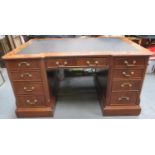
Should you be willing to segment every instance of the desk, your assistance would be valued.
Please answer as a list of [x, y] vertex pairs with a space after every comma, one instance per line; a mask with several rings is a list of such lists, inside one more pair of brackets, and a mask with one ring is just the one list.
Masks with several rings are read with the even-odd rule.
[[[100, 93], [99, 97], [103, 114], [104, 115], [137, 115], [141, 112], [140, 103], [140, 94], [147, 64], [148, 59], [151, 54], [148, 50], [125, 38], [99, 37], [101, 38], [77, 38], [47, 39], [33, 39], [7, 54], [2, 58], [5, 60], [8, 72], [16, 99], [16, 113], [18, 117], [34, 117], [53, 116], [55, 107], [55, 94], [53, 89], [50, 89], [47, 73], [48, 70], [62, 69], [67, 68], [107, 68], [108, 70], [106, 89]], [[53, 82], [56, 78], [52, 78]]]

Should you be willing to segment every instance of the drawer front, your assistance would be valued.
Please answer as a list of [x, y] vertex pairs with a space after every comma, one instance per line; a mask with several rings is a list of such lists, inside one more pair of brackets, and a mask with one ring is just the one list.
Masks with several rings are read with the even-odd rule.
[[26, 70], [22, 71], [17, 71], [19, 72], [15, 71], [10, 72], [11, 74], [12, 80], [15, 81], [42, 81], [41, 75], [40, 71], [31, 71]]
[[46, 60], [46, 64], [47, 68], [58, 68], [73, 67], [99, 67], [108, 66], [108, 58], [69, 58], [71, 59], [67, 58], [63, 58], [61, 59], [48, 59]]
[[118, 80], [112, 82], [112, 91], [122, 91], [125, 90], [123, 91], [128, 90], [136, 90], [137, 91], [141, 89], [141, 80], [125, 80], [117, 81]]
[[137, 100], [139, 96], [139, 92], [113, 92], [111, 96], [111, 97], [110, 105], [128, 105], [137, 104]]
[[118, 78], [121, 79], [119, 78], [123, 79], [138, 78], [142, 78], [144, 74], [144, 69], [115, 69], [113, 72], [113, 78], [117, 78], [116, 79]]
[[125, 67], [129, 68], [133, 68], [142, 67], [142, 69], [145, 65], [147, 58], [143, 57], [125, 57], [123, 58], [114, 58], [114, 63], [113, 64], [115, 68]]
[[46, 64], [47, 68], [50, 68], [48, 69], [53, 68], [60, 68], [69, 67], [76, 66], [76, 59], [72, 58], [70, 59], [64, 58], [60, 59], [52, 58], [53, 59], [48, 59], [46, 60]]
[[18, 107], [24, 108], [28, 107], [27, 108], [35, 107], [39, 107], [46, 106], [45, 98], [42, 96], [17, 96], [16, 99], [17, 103], [16, 101]]
[[32, 82], [14, 82], [14, 84], [13, 82], [16, 94], [43, 94], [43, 87], [42, 83]]
[[78, 58], [77, 63], [78, 66], [89, 67], [104, 67], [108, 66], [108, 58], [81, 58], [83, 59], [79, 59]]
[[40, 67], [40, 61], [38, 60], [28, 60], [24, 59], [26, 60], [13, 60], [7, 61], [7, 65], [9, 69], [14, 70], [15, 68], [15, 70], [30, 69], [39, 69]]

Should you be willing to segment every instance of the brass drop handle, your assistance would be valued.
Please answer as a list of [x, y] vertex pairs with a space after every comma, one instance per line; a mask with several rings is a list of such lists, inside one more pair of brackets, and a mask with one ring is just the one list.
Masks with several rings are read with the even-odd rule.
[[[90, 61], [86, 61], [86, 63], [90, 66], [94, 66], [90, 64]], [[97, 61], [93, 62], [97, 65], [99, 62]]]
[[129, 97], [123, 96], [121, 97], [119, 97], [118, 100], [120, 101], [124, 100], [129, 101], [131, 99]]
[[125, 87], [126, 85], [130, 87], [132, 87], [132, 84], [130, 83], [124, 83], [120, 85], [122, 86], [120, 87]]
[[136, 62], [136, 60], [133, 60], [132, 64], [128, 64], [130, 63], [126, 60], [123, 62], [129, 67], [135, 66]]
[[32, 105], [36, 104], [38, 101], [39, 100], [35, 99], [32, 101], [31, 102], [28, 98], [28, 100], [26, 100], [26, 102]]
[[22, 75], [21, 73], [21, 78], [23, 78], [25, 76], [32, 77], [32, 74], [28, 73], [23, 73]]
[[86, 61], [87, 64], [90, 65], [90, 61]]
[[125, 73], [127, 72], [122, 72], [122, 73], [125, 77], [129, 77], [135, 74], [133, 73], [135, 72], [131, 72], [130, 74]]
[[95, 61], [96, 66], [99, 62], [97, 61]]
[[64, 65], [67, 65], [69, 63], [66, 61], [65, 60]]
[[59, 65], [59, 61], [56, 61], [56, 65]]
[[95, 66], [91, 64], [90, 61], [86, 61], [87, 64], [91, 67]]
[[31, 92], [36, 88], [32, 86], [31, 88], [24, 87], [24, 90], [28, 92]]
[[98, 61], [93, 62], [96, 63], [94, 65], [89, 62], [91, 61], [86, 61], [87, 64], [91, 67], [93, 67], [98, 64]]
[[56, 65], [60, 66], [58, 67], [63, 67], [63, 66], [68, 64], [67, 60], [66, 62], [65, 60], [63, 64], [65, 65], [60, 65], [60, 62], [58, 61], [56, 61]]
[[56, 61], [56, 65], [59, 67], [63, 67], [63, 65], [61, 65], [59, 61]]
[[21, 62], [17, 64], [19, 65], [17, 66], [21, 67], [22, 65], [23, 64], [27, 66], [28, 68], [30, 65], [30, 63], [26, 62]]

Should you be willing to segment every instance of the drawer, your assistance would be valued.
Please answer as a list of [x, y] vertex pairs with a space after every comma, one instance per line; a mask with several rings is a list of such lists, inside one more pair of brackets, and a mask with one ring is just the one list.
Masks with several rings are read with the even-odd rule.
[[141, 86], [141, 80], [122, 80], [120, 81], [116, 80], [112, 82], [112, 91], [121, 91], [125, 90], [123, 91], [128, 90], [136, 90], [136, 91], [140, 90]]
[[15, 90], [16, 94], [43, 94], [43, 87], [42, 83], [36, 82], [13, 82], [13, 83]]
[[113, 92], [111, 96], [110, 106], [111, 105], [126, 105], [137, 104], [138, 99], [139, 95], [139, 92]]
[[135, 68], [139, 67], [143, 68], [145, 66], [147, 58], [143, 57], [125, 57], [121, 58], [114, 58], [113, 65], [115, 68], [125, 67], [130, 68]]
[[67, 58], [64, 58], [60, 59], [48, 59], [46, 60], [46, 64], [47, 68], [58, 68], [73, 67], [100, 67], [107, 66], [108, 64], [108, 58], [69, 58], [71, 59]]
[[117, 69], [113, 70], [113, 78], [115, 79], [119, 79], [117, 78], [121, 79], [119, 78], [124, 79], [137, 78], [141, 78], [142, 80], [144, 73], [144, 69]]
[[65, 58], [57, 59], [59, 58], [50, 58], [52, 59], [47, 59], [46, 62], [47, 69], [48, 67], [49, 69], [52, 68], [61, 68], [68, 67], [72, 67], [76, 66], [76, 59], [72, 58], [71, 59]]
[[40, 71], [33, 71], [25, 70], [23, 71], [17, 71], [19, 72], [15, 71], [11, 71], [10, 73], [11, 73], [12, 80], [15, 81], [42, 81], [41, 75]]
[[108, 66], [108, 58], [82, 58], [77, 60], [77, 64], [78, 66], [89, 67], [104, 67]]
[[18, 96], [16, 97], [16, 101], [17, 107], [26, 108], [26, 107], [29, 108], [34, 107], [38, 107], [47, 106], [45, 100], [44, 96], [34, 96], [36, 95], [32, 96], [26, 96], [28, 95], [24, 96]]
[[7, 61], [7, 65], [9, 69], [14, 70], [15, 69], [16, 70], [31, 69], [39, 69], [40, 67], [40, 61], [36, 59], [37, 60], [30, 60], [24, 59], [22, 60], [13, 60]]

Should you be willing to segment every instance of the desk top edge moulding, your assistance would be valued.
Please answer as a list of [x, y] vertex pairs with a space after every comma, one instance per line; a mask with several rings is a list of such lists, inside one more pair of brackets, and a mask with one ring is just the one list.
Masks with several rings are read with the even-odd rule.
[[121, 115], [139, 115], [141, 111], [140, 102], [140, 96], [149, 56], [153, 54], [148, 50], [131, 41], [127, 38], [111, 37], [102, 37], [92, 38], [88, 37], [86, 38], [59, 38], [33, 39], [29, 41], [3, 56], [5, 61], [8, 73], [16, 100], [16, 113], [17, 117], [48, 117], [54, 115], [56, 100], [55, 89], [51, 88], [50, 82], [57, 86], [58, 81], [54, 73], [51, 79], [50, 80], [46, 71], [54, 71], [59, 69], [72, 68], [90, 68], [107, 69], [107, 78], [106, 87], [104, 88], [99, 85], [99, 78], [97, 72], [94, 77], [94, 78], [103, 115], [114, 115], [112, 116]]

